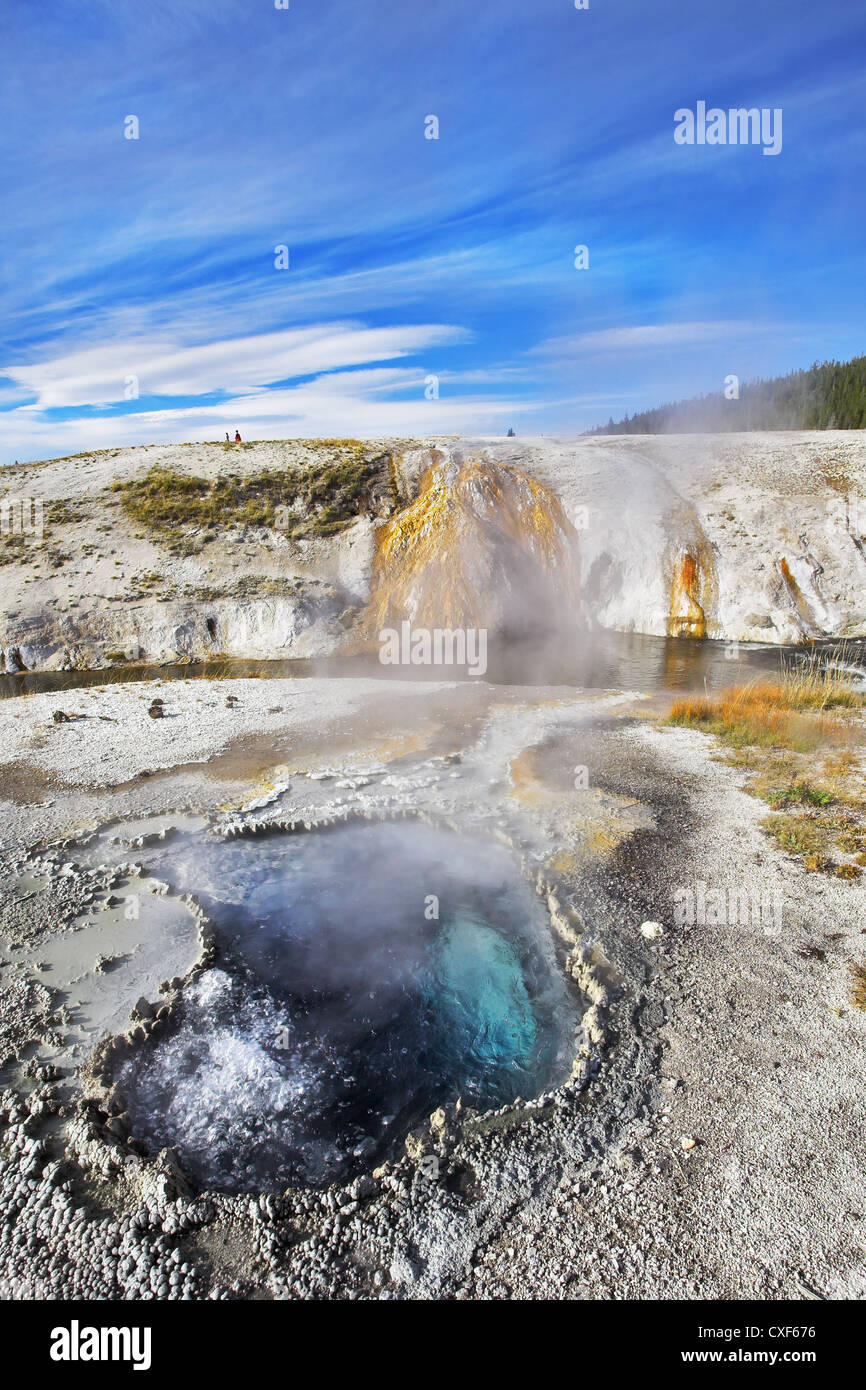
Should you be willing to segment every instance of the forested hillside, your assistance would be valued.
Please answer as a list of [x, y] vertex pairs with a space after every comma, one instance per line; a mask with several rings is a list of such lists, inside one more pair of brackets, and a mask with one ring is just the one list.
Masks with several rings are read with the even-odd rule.
[[833, 361], [813, 364], [810, 368], [767, 380], [760, 379], [739, 385], [739, 398], [728, 399], [723, 391], [663, 405], [599, 427], [592, 434], [638, 434], [807, 429], [866, 429], [866, 355], [846, 362]]

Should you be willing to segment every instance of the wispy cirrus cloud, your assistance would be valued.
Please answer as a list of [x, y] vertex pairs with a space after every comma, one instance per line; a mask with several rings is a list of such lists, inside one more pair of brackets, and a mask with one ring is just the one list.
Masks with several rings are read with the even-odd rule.
[[719, 320], [625, 326], [547, 339], [530, 349], [530, 355], [561, 358], [603, 352], [634, 352], [707, 343], [754, 333], [755, 326], [746, 322]]
[[125, 382], [134, 377], [138, 396], [185, 397], [264, 390], [270, 384], [350, 366], [393, 360], [466, 340], [470, 336], [464, 328], [443, 324], [395, 325], [384, 328], [368, 328], [360, 324], [334, 323], [182, 347], [168, 340], [148, 339], [118, 341], [24, 365], [10, 365], [0, 369], [0, 375], [35, 398], [32, 403], [39, 410], [112, 404], [128, 398]]

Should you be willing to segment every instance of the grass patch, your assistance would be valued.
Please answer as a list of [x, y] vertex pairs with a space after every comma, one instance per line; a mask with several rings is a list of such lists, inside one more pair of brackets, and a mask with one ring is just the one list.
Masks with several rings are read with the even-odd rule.
[[853, 855], [863, 852], [866, 848], [866, 827], [846, 816], [837, 822], [837, 832], [836, 843], [842, 852]]
[[31, 542], [29, 537], [11, 535], [7, 536], [0, 536], [0, 566], [19, 563], [26, 558], [32, 558], [28, 553], [31, 547]]
[[803, 862], [804, 867], [807, 872], [827, 872], [832, 869], [832, 862], [827, 855], [815, 852], [804, 855]]
[[862, 870], [854, 864], [848, 863], [842, 863], [835, 866], [834, 872], [837, 877], [844, 880], [851, 881], [855, 880], [861, 877]]
[[67, 525], [74, 524], [82, 520], [85, 510], [84, 503], [71, 503], [65, 499], [50, 499], [45, 505], [45, 521], [50, 525]]
[[[774, 812], [761, 822], [763, 829], [786, 852], [800, 857], [807, 871], [831, 873], [844, 880], [857, 880], [866, 861], [866, 801], [863, 796], [860, 761], [853, 747], [861, 737], [864, 698], [844, 672], [822, 667], [818, 658], [784, 671], [781, 678], [728, 689], [715, 696], [681, 698], [673, 703], [667, 723], [716, 735], [724, 745], [726, 760], [747, 773], [746, 791], [764, 801]], [[855, 857], [855, 862], [839, 862], [841, 856]]]
[[762, 827], [788, 852], [803, 856], [814, 854], [819, 855], [828, 848], [830, 836], [826, 826], [820, 821], [799, 815], [781, 813], [762, 820]]
[[851, 972], [852, 980], [850, 994], [850, 1001], [855, 1008], [866, 1011], [866, 964], [851, 965]]
[[805, 780], [793, 780], [780, 783], [777, 777], [772, 774], [763, 774], [754, 779], [748, 790], [765, 801], [771, 806], [778, 809], [794, 805], [821, 807], [832, 804], [836, 799], [833, 791], [825, 786], [813, 784]]
[[843, 777], [855, 770], [858, 765], [858, 759], [849, 749], [844, 751], [830, 754], [823, 762], [823, 772], [826, 777]]
[[274, 528], [293, 538], [334, 534], [368, 511], [386, 515], [397, 505], [390, 454], [370, 455], [358, 441], [322, 441], [322, 459], [281, 469], [267, 469], [244, 476], [234, 473], [211, 480], [157, 465], [141, 477], [112, 485], [128, 515], [140, 525], [176, 536], [177, 528], [227, 527], [236, 524]]
[[[243, 576], [232, 583], [219, 586], [188, 586], [185, 591], [186, 596], [197, 602], [215, 602], [228, 599], [235, 600], [263, 597], [296, 597], [308, 587], [304, 580], [297, 576], [287, 578], [264, 576]], [[327, 592], [323, 585], [317, 592]]]
[[856, 709], [862, 706], [862, 697], [851, 689], [851, 683], [832, 673], [823, 673], [822, 679], [805, 677], [796, 681], [760, 682], [727, 690], [714, 697], [688, 697], [674, 702], [668, 720], [670, 724], [701, 729], [719, 736], [731, 747], [783, 748], [798, 752], [810, 752], [844, 737], [845, 725], [837, 718], [824, 712], [829, 709]]

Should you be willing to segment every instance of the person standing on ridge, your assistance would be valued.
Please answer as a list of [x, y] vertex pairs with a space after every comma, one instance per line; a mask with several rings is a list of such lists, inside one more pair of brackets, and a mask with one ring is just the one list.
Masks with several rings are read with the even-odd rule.
[[241, 442], [241, 437], [238, 429], [237, 431], [236, 429], [235, 440], [236, 444]]

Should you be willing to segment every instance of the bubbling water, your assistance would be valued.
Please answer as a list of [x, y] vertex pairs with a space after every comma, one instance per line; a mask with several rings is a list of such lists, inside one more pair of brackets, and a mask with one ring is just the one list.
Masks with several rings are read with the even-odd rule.
[[154, 1149], [174, 1145], [189, 1176], [199, 1184], [236, 1191], [337, 1182], [387, 1156], [414, 1125], [459, 1095], [473, 1108], [488, 1109], [536, 1094], [565, 1078], [574, 1052], [578, 1005], [557, 965], [546, 916], [508, 851], [498, 845], [413, 823], [346, 826], [301, 835], [252, 838], [216, 845], [200, 838], [167, 852], [160, 871], [205, 900], [217, 934], [219, 960], [186, 987], [179, 1024], [171, 1031], [145, 1043], [121, 1066], [115, 1079], [126, 1098], [135, 1133]]

